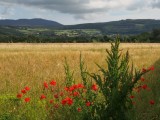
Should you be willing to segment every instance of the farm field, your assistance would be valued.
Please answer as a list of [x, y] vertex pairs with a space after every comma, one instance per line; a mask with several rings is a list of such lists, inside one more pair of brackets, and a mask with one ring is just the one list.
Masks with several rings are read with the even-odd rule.
[[[93, 72], [98, 72], [98, 68], [95, 63], [97, 63], [102, 66], [106, 66], [105, 60], [107, 54], [105, 49], [110, 49], [110, 43], [70, 43], [40, 44], [30, 44], [16, 43], [18, 44], [10, 43], [7, 44], [3, 43], [0, 46], [0, 105], [1, 103], [0, 110], [0, 116], [4, 111], [10, 113], [15, 110], [11, 105], [5, 104], [3, 99], [12, 96], [10, 97], [16, 96], [20, 89], [21, 89], [25, 86], [29, 86], [32, 91], [31, 95], [35, 93], [38, 95], [41, 91], [43, 82], [46, 81], [48, 82], [54, 79], [57, 83], [57, 87], [61, 88], [65, 80], [65, 72], [64, 68], [65, 58], [66, 58], [71, 70], [74, 70], [74, 76], [76, 81], [80, 81], [79, 61], [80, 53], [82, 54], [82, 58], [84, 61], [88, 71], [92, 73]], [[151, 43], [120, 43], [120, 49], [123, 53], [128, 50], [130, 55], [130, 59], [131, 63], [133, 62], [135, 68], [139, 69], [146, 68], [153, 66], [155, 67], [155, 70], [151, 72], [147, 75], [145, 77], [147, 85], [151, 88], [151, 91], [145, 93], [145, 91], [137, 96], [143, 101], [138, 101], [137, 99], [137, 104], [135, 106], [137, 119], [142, 120], [148, 120], [152, 119], [156, 120], [160, 119], [160, 92], [158, 92], [160, 89], [160, 44], [155, 43], [149, 44]], [[148, 101], [151, 99], [155, 99], [155, 104], [151, 106]]]

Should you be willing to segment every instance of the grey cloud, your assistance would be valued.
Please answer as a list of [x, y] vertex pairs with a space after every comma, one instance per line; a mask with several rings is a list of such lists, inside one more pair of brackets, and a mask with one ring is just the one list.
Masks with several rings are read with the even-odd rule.
[[5, 19], [8, 15], [9, 16], [13, 14], [12, 11], [12, 7], [11, 9], [9, 5], [6, 6], [1, 6], [0, 17], [1, 19]]
[[[104, 12], [107, 11], [108, 8], [107, 7], [97, 8], [96, 6], [94, 7], [88, 7], [88, 4], [93, 1], [91, 0], [1, 0], [0, 3], [8, 4], [13, 5], [23, 5], [29, 7], [36, 7], [42, 9], [52, 10], [57, 11], [63, 13], [71, 14], [74, 15], [75, 18], [80, 19], [84, 19], [83, 15], [84, 15], [92, 13]], [[104, 0], [106, 1], [108, 0]]]
[[[111, 1], [118, 2], [121, 0], [0, 0], [0, 4], [4, 3], [2, 4], [18, 5], [16, 4], [21, 5], [29, 7], [36, 7], [42, 9], [52, 10], [57, 11], [63, 13], [71, 14], [75, 16], [75, 18], [80, 19], [85, 19], [86, 14], [99, 13], [104, 13], [110, 11], [108, 10], [112, 10], [112, 6], [111, 8], [109, 4]], [[134, 1], [133, 4], [131, 4], [124, 9], [126, 9], [131, 11], [134, 10], [141, 8], [145, 6], [148, 0], [140, 0], [137, 2]], [[96, 3], [94, 6], [90, 6], [90, 2], [91, 3], [94, 1], [99, 1], [104, 2], [105, 5], [103, 6], [97, 7]], [[158, 0], [158, 2], [156, 2], [156, 5], [153, 4], [154, 7], [160, 7], [160, 1]], [[119, 8], [116, 9], [123, 9], [124, 6], [119, 5]]]
[[153, 8], [160, 8], [160, 0], [153, 0], [152, 5]]
[[134, 10], [146, 8], [152, 9], [153, 8], [160, 8], [160, 0], [139, 0], [133, 4], [127, 7], [129, 8], [126, 9], [130, 10]]
[[127, 7], [127, 10], [132, 10], [130, 11], [142, 9], [144, 8], [148, 8], [151, 9], [152, 7], [152, 2], [155, 0], [137, 0], [136, 2], [132, 2], [134, 3], [130, 5]]
[[88, 0], [62, 0], [64, 1], [60, 0], [2, 0], [4, 1], [0, 1], [0, 2], [4, 3], [13, 4], [19, 4], [23, 5], [28, 6], [38, 7], [44, 9], [55, 10], [63, 13], [78, 14], [85, 13], [89, 13], [93, 11], [93, 12], [100, 11], [99, 9], [90, 9], [86, 7], [86, 6], [90, 0], [86, 1]]
[[126, 9], [131, 11], [143, 8], [146, 4], [145, 5], [143, 1], [139, 2], [137, 2], [132, 4], [127, 7], [128, 8]]
[[1, 13], [3, 15], [10, 13], [9, 12], [9, 8], [7, 7], [5, 7]]

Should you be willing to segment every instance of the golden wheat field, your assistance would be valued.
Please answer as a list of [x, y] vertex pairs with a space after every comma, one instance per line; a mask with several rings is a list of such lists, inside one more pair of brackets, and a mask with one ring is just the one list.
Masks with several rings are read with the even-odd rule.
[[[50, 79], [55, 79], [59, 84], [63, 83], [65, 78], [64, 65], [65, 56], [66, 57], [69, 65], [74, 72], [74, 75], [77, 81], [80, 79], [79, 70], [79, 57], [81, 53], [86, 65], [89, 72], [97, 72], [98, 68], [95, 63], [105, 66], [106, 65], [105, 61], [106, 55], [106, 49], [110, 49], [110, 43], [70, 43], [64, 44], [66, 43], [57, 44], [59, 43], [51, 44], [34, 44], [10, 43], [8, 44], [0, 44], [0, 78], [1, 82], [0, 87], [0, 94], [4, 94], [8, 93], [9, 94], [11, 93], [16, 94], [19, 89], [20, 88], [26, 85], [32, 86], [32, 89], [36, 89], [40, 87], [42, 82], [52, 80]], [[120, 50], [124, 53], [127, 49], [130, 54], [130, 59], [134, 64], [136, 68], [140, 69], [143, 67], [148, 67], [155, 64], [156, 62], [160, 60], [160, 44], [154, 43], [156, 44], [138, 43], [120, 43]]]

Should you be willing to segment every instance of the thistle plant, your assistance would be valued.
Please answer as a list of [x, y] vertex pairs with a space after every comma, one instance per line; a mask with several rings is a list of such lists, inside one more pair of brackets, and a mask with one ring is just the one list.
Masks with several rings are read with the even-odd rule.
[[146, 69], [141, 72], [140, 70], [137, 70], [133, 68], [133, 64], [130, 68], [129, 63], [129, 55], [128, 50], [123, 56], [120, 52], [119, 47], [120, 41], [117, 39], [115, 42], [115, 44], [111, 43], [111, 50], [106, 50], [106, 51], [108, 55], [106, 59], [106, 62], [108, 67], [106, 68], [103, 67], [97, 64], [101, 73], [95, 73], [89, 74], [93, 79], [99, 87], [101, 93], [104, 99], [104, 100], [99, 103], [95, 104], [89, 117], [93, 119], [108, 120], [125, 120], [129, 119], [126, 114], [129, 109], [132, 108], [132, 102], [130, 98], [128, 96], [132, 93], [133, 89], [138, 81], [140, 80], [141, 76], [149, 71], [150, 71], [150, 69]]

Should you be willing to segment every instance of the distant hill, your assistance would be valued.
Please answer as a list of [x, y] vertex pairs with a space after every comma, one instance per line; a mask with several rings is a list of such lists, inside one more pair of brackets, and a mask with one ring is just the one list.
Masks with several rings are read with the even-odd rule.
[[64, 29], [96, 29], [101, 30], [102, 33], [111, 34], [139, 34], [144, 32], [148, 32], [152, 30], [153, 29], [160, 28], [160, 20], [148, 19], [128, 19], [126, 20], [114, 21], [110, 22], [96, 23], [90, 23], [82, 24], [72, 25], [64, 26]]
[[8, 19], [0, 20], [0, 26], [24, 26], [39, 27], [62, 27], [63, 25], [59, 23], [54, 21], [48, 20], [37, 18], [33, 19], [24, 19], [12, 20]]
[[98, 23], [89, 23], [73, 25], [63, 25], [57, 22], [41, 19], [21, 19], [17, 20], [0, 20], [0, 43], [19, 42], [40, 43], [44, 43], [49, 42], [47, 43], [64, 42], [66, 43], [71, 42], [76, 42], [80, 43], [87, 42], [109, 42], [109, 40], [114, 40], [112, 39], [116, 36], [115, 35], [119, 34], [122, 42], [160, 42], [160, 20], [146, 19], [130, 19], [117, 21]]
[[[72, 30], [83, 29], [81, 30], [88, 29], [93, 29], [101, 32], [101, 34], [106, 34], [110, 35], [115, 34], [130, 35], [139, 34], [145, 32], [149, 32], [153, 30], [154, 29], [160, 28], [160, 20], [148, 19], [131, 19], [116, 21], [107, 22], [97, 23], [89, 23], [73, 25], [63, 25], [59, 23], [54, 21], [42, 19], [36, 18], [34, 19], [27, 19], [11, 20], [7, 19], [5, 20], [0, 20], [0, 27], [7, 27], [5, 26], [14, 27], [19, 27], [23, 26], [32, 27], [37, 28], [35, 27], [51, 28], [63, 30]], [[13, 28], [11, 31], [12, 31], [15, 29]], [[8, 31], [9, 31], [8, 27], [7, 30]], [[2, 28], [1, 31], [3, 31]]]

